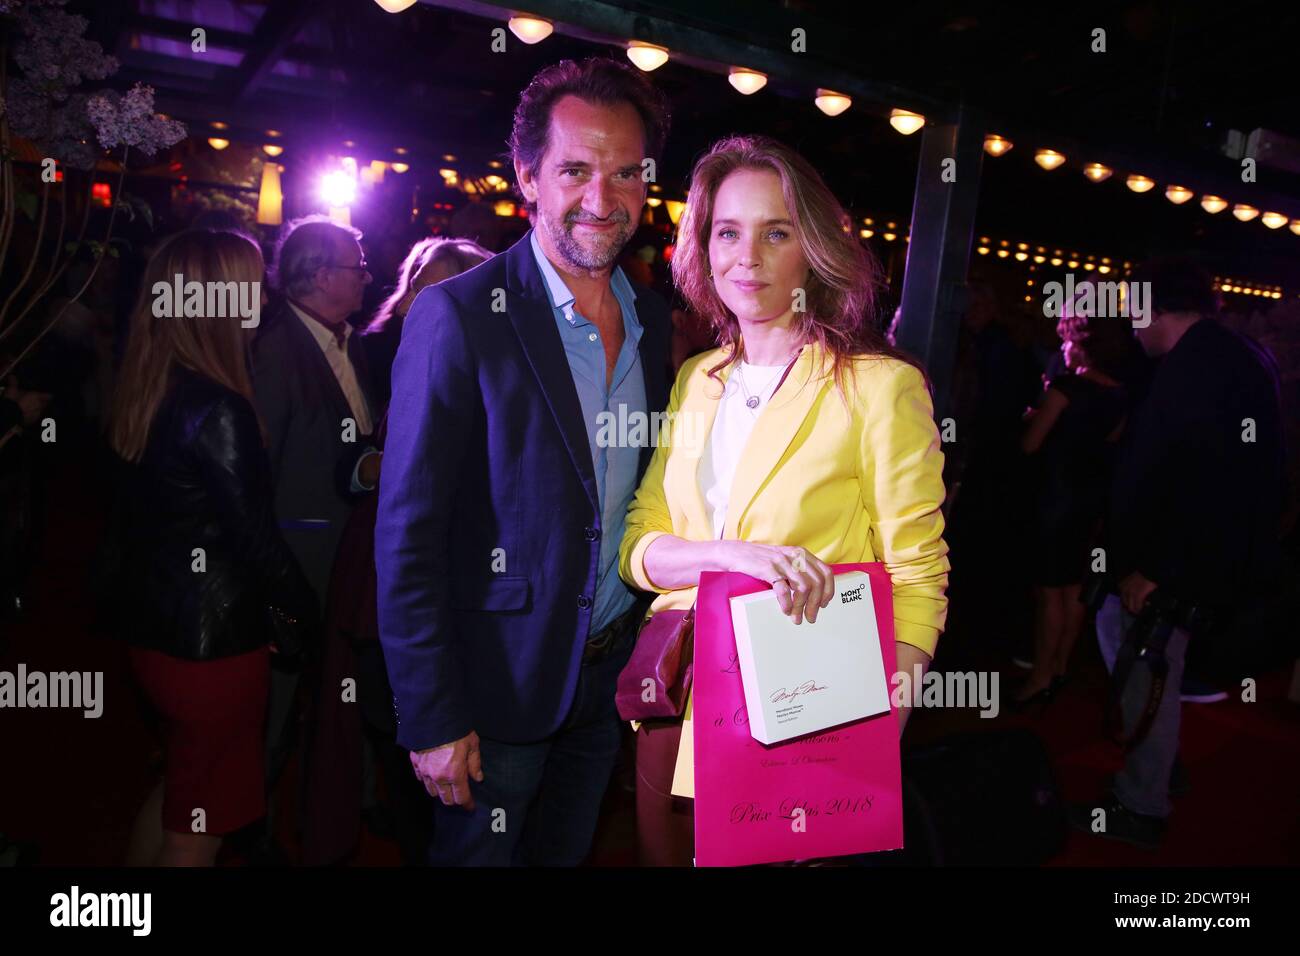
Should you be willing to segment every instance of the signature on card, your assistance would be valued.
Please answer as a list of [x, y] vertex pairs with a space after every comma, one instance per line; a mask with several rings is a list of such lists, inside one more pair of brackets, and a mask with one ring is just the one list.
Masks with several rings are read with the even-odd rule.
[[777, 703], [784, 701], [792, 701], [803, 695], [825, 690], [827, 685], [819, 685], [811, 679], [789, 691], [785, 688], [780, 688], [773, 692], [770, 698], [770, 702]]

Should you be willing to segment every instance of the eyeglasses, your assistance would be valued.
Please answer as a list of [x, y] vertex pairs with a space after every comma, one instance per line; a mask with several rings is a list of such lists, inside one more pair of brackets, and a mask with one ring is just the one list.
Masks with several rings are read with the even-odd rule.
[[363, 259], [359, 265], [334, 265], [333, 268], [352, 270], [357, 270], [365, 272], [368, 272], [368, 263]]

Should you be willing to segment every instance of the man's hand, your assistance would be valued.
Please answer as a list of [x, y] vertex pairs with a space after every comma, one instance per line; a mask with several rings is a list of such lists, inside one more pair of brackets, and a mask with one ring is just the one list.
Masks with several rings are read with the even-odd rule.
[[1156, 584], [1143, 576], [1140, 572], [1133, 571], [1119, 583], [1119, 595], [1125, 609], [1131, 614], [1135, 616], [1139, 615], [1148, 598], [1157, 588]]
[[431, 796], [437, 797], [447, 806], [462, 806], [471, 811], [476, 809], [467, 778], [471, 777], [477, 782], [484, 781], [477, 733], [471, 731], [468, 735], [456, 741], [433, 748], [411, 752], [410, 759], [416, 775]]

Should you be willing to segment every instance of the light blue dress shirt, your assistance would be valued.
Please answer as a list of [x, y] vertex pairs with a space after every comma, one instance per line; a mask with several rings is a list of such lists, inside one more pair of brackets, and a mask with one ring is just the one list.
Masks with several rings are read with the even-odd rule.
[[611, 275], [611, 289], [622, 310], [625, 334], [610, 383], [607, 387], [605, 350], [598, 328], [576, 310], [575, 297], [544, 253], [533, 230], [530, 236], [531, 247], [544, 281], [581, 405], [596, 479], [600, 508], [600, 556], [590, 633], [595, 634], [631, 607], [635, 597], [618, 575], [618, 554], [628, 508], [636, 489], [640, 448], [620, 446], [618, 439], [624, 429], [604, 429], [616, 439], [604, 448], [597, 443], [602, 411], [612, 414], [614, 422], [635, 421], [647, 414], [644, 374], [637, 347], [643, 330], [635, 309], [635, 290], [617, 265]]

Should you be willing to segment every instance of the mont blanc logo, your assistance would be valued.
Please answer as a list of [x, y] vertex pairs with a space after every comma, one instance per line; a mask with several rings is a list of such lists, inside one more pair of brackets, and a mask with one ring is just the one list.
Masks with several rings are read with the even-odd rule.
[[868, 582], [864, 582], [853, 588], [844, 590], [840, 595], [842, 604], [845, 604], [861, 600]]

